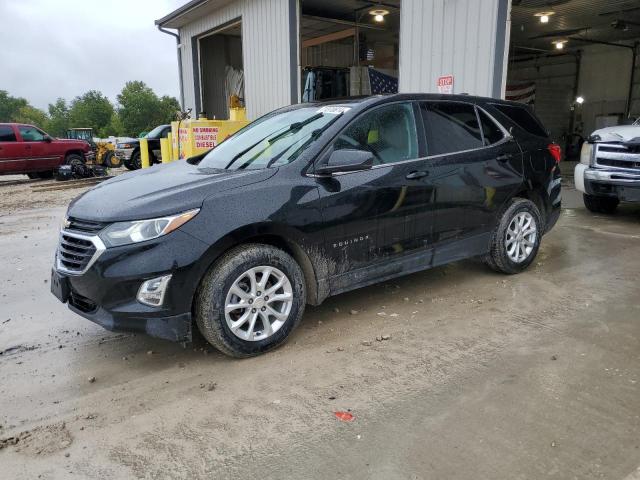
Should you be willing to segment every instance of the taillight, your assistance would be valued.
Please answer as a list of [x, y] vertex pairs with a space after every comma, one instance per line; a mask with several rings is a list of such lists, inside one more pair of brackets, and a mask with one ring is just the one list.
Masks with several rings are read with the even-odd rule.
[[548, 149], [550, 153], [553, 157], [555, 159], [556, 163], [560, 163], [562, 154], [561, 148], [558, 144], [554, 143], [552, 143], [548, 145]]

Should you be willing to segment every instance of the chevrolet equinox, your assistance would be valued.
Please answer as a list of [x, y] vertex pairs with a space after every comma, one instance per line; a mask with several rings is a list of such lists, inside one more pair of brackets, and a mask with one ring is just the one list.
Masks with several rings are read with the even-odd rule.
[[560, 210], [560, 151], [534, 114], [523, 104], [463, 95], [398, 94], [291, 106], [268, 113], [203, 155], [118, 176], [84, 193], [70, 204], [60, 234], [50, 290], [74, 312], [110, 330], [142, 332], [172, 341], [189, 342], [196, 325], [207, 341], [224, 353], [238, 358], [256, 355], [281, 345], [301, 321], [306, 304], [318, 305], [329, 296], [469, 257], [481, 256], [491, 269], [511, 275], [525, 270], [536, 256], [543, 235], [557, 222]]

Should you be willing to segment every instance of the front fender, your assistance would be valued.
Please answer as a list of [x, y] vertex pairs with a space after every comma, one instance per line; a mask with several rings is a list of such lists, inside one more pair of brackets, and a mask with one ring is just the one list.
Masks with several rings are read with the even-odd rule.
[[327, 277], [327, 257], [324, 253], [324, 237], [317, 227], [323, 223], [319, 206], [319, 194], [315, 181], [291, 186], [291, 179], [280, 180], [273, 178], [269, 181], [234, 189], [206, 199], [199, 214], [191, 221], [181, 227], [183, 231], [211, 245], [201, 259], [199, 275], [203, 275], [226, 251], [238, 245], [251, 242], [265, 242], [284, 249], [291, 253], [304, 271], [309, 292], [310, 303], [317, 303], [326, 296], [324, 285]]

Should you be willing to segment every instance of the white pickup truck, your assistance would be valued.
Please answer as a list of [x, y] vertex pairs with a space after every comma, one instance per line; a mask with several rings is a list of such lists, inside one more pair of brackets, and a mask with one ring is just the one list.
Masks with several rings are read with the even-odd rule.
[[580, 162], [575, 169], [575, 187], [582, 192], [586, 208], [593, 212], [604, 213], [613, 213], [621, 201], [632, 202], [640, 202], [640, 118], [631, 125], [624, 125], [605, 128], [595, 131], [582, 146]]

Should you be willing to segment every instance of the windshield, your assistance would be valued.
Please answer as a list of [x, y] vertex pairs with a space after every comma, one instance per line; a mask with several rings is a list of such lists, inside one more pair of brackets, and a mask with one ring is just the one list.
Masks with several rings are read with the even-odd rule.
[[340, 116], [348, 107], [320, 107], [315, 106], [299, 108], [266, 116], [249, 125], [227, 140], [223, 142], [208, 153], [200, 163], [200, 167], [232, 170], [251, 169], [259, 169], [288, 164], [297, 158], [317, 137], [321, 132]]
[[162, 132], [166, 127], [166, 125], [161, 125], [155, 128], [147, 134], [146, 134], [145, 138], [151, 139], [155, 139], [160, 137], [162, 133]]

